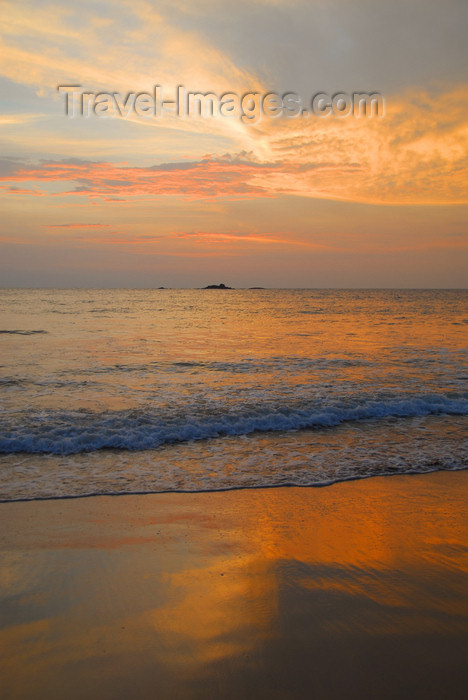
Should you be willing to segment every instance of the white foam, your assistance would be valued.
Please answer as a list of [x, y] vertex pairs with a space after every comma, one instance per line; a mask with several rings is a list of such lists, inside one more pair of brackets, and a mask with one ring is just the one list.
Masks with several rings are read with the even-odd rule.
[[263, 408], [220, 406], [216, 413], [177, 413], [165, 415], [155, 410], [108, 411], [100, 413], [74, 411], [66, 413], [52, 411], [26, 415], [9, 415], [4, 417], [3, 433], [0, 439], [0, 452], [6, 453], [25, 452], [29, 453], [72, 454], [109, 448], [131, 450], [144, 450], [156, 448], [167, 443], [183, 442], [227, 436], [239, 436], [259, 432], [293, 431], [308, 428], [330, 428], [345, 422], [371, 419], [375, 420], [393, 417], [412, 417], [442, 414], [449, 415], [468, 415], [468, 398], [463, 397], [453, 398], [443, 395], [428, 394], [408, 396], [383, 400], [355, 400], [350, 406], [339, 403], [328, 405], [311, 404], [298, 408], [291, 408], [286, 405], [267, 405]]

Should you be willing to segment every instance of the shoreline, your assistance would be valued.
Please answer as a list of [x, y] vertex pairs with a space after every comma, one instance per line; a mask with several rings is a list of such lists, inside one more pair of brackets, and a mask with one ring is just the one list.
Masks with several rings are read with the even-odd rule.
[[291, 483], [264, 485], [222, 487], [218, 488], [193, 490], [183, 489], [176, 490], [146, 491], [112, 492], [77, 494], [50, 496], [45, 496], [4, 499], [0, 498], [0, 506], [9, 503], [27, 503], [99, 498], [108, 498], [132, 496], [138, 497], [143, 496], [160, 496], [174, 494], [188, 495], [226, 493], [241, 491], [250, 491], [282, 489], [318, 489], [332, 487], [339, 484], [397, 477], [421, 477], [438, 473], [454, 473], [468, 471], [468, 466], [451, 469], [435, 469], [423, 472], [411, 471], [400, 473], [391, 472], [379, 474], [353, 476], [331, 481], [318, 482], [310, 484], [297, 484]]
[[1, 674], [5, 697], [26, 700], [85, 699], [149, 698], [202, 700], [216, 698], [355, 700], [381, 698], [462, 698], [466, 693], [468, 637], [468, 470], [460, 470], [360, 479], [334, 483], [329, 488], [283, 487], [204, 492], [128, 495], [124, 500], [106, 496], [0, 503], [0, 616]]

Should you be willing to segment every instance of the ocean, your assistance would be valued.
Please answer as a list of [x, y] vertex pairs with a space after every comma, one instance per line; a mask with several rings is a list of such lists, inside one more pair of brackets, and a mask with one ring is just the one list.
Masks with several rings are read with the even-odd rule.
[[0, 497], [1, 501], [169, 491], [186, 492], [283, 486], [325, 486], [335, 482], [372, 476], [464, 469], [468, 468], [468, 302], [468, 290], [318, 290], [22, 289], [4, 289], [0, 291]]

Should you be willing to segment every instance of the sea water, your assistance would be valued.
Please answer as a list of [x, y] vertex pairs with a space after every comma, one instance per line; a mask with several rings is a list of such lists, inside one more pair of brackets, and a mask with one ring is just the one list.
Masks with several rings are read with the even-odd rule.
[[191, 491], [280, 486], [322, 486], [338, 481], [373, 476], [468, 468], [468, 351], [468, 291], [452, 290], [178, 290], [160, 289], [68, 290], [0, 289], [0, 500], [172, 491]]

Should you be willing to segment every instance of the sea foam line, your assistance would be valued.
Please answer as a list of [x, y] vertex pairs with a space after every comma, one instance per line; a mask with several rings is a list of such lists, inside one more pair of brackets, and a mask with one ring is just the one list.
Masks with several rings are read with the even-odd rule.
[[253, 410], [248, 413], [232, 412], [219, 415], [195, 415], [191, 412], [164, 417], [153, 410], [110, 411], [101, 413], [87, 413], [78, 411], [65, 413], [54, 412], [31, 415], [3, 415], [3, 433], [0, 439], [0, 452], [9, 454], [18, 452], [58, 454], [66, 455], [105, 449], [141, 450], [154, 449], [164, 444], [214, 438], [224, 436], [239, 436], [257, 432], [270, 432], [291, 431], [310, 428], [330, 428], [345, 422], [394, 417], [412, 417], [432, 415], [468, 415], [468, 398], [454, 398], [438, 395], [424, 395], [388, 400], [369, 400], [349, 406], [341, 404], [295, 408], [275, 407]]
[[23, 496], [8, 498], [0, 498], [0, 503], [13, 503], [37, 501], [53, 501], [100, 497], [141, 496], [179, 494], [187, 494], [192, 495], [208, 493], [223, 493], [235, 491], [248, 491], [297, 488], [305, 489], [312, 488], [323, 488], [332, 486], [337, 484], [377, 478], [423, 476], [440, 472], [456, 472], [468, 470], [467, 464], [453, 467], [438, 466], [421, 470], [416, 470], [411, 468], [403, 469], [399, 472], [389, 471], [384, 471], [373, 473], [338, 476], [321, 480], [312, 480], [306, 483], [292, 480], [279, 483], [263, 483], [222, 486], [185, 488], [176, 487], [172, 488], [157, 488], [142, 490], [102, 490], [81, 492], [70, 494], [56, 494], [32, 496]]

